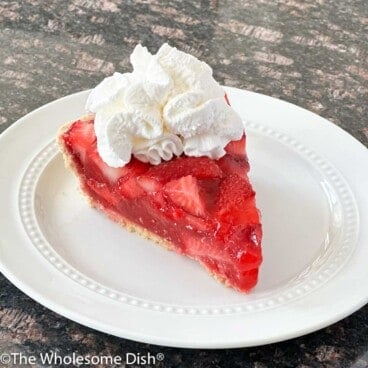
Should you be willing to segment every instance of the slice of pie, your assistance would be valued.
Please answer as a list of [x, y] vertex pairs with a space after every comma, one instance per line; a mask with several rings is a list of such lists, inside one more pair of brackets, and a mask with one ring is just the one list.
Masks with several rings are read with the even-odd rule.
[[86, 116], [63, 127], [60, 132], [59, 142], [65, 161], [79, 179], [83, 193], [87, 196], [92, 206], [101, 210], [124, 227], [179, 253], [190, 257], [198, 261], [217, 279], [240, 291], [248, 291], [257, 284], [258, 270], [262, 260], [261, 249], [261, 241], [262, 233], [259, 214], [255, 204], [255, 194], [247, 177], [249, 166], [245, 151], [245, 135], [240, 140], [231, 142], [225, 147], [226, 155], [217, 160], [212, 160], [207, 157], [191, 157], [183, 155], [157, 165], [142, 162], [134, 158], [122, 168], [112, 168], [102, 161], [97, 150], [93, 116]]
[[255, 204], [255, 194], [247, 175], [249, 167], [245, 146], [246, 140], [241, 118], [231, 107], [223, 89], [214, 79], [209, 66], [190, 55], [164, 44], [154, 56], [139, 44], [130, 56], [134, 72], [122, 74], [117, 73], [101, 82], [90, 94], [86, 105], [87, 115], [62, 127], [58, 139], [65, 161], [79, 179], [82, 190], [93, 206], [101, 210], [124, 227], [179, 253], [198, 261], [217, 279], [240, 291], [248, 291], [257, 284], [258, 270], [262, 260], [261, 249], [262, 228], [260, 222], [260, 216]]

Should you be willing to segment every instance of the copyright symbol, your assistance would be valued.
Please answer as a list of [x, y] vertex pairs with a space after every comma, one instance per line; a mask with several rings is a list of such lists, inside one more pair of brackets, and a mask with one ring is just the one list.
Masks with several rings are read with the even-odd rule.
[[166, 358], [165, 357], [163, 353], [158, 353], [156, 356], [156, 357], [158, 361], [162, 361]]
[[11, 356], [8, 354], [4, 354], [0, 355], [0, 363], [6, 365], [10, 363], [11, 361]]

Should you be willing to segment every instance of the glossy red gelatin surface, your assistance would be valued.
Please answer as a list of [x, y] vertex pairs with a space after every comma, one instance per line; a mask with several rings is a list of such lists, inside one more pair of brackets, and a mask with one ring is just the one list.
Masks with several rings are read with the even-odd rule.
[[184, 155], [155, 166], [141, 162], [134, 158], [123, 168], [111, 168], [104, 163], [97, 152], [93, 118], [89, 120], [79, 120], [71, 124], [68, 130], [62, 134], [61, 140], [77, 171], [83, 189], [90, 198], [101, 207], [114, 214], [114, 218], [127, 220], [162, 238], [172, 246], [173, 250], [197, 260], [211, 273], [231, 287], [241, 291], [249, 291], [257, 283], [259, 267], [262, 261], [261, 246], [262, 231], [259, 213], [255, 205], [255, 194], [247, 176], [249, 166], [245, 151], [245, 135], [238, 141], [230, 142], [226, 148], [227, 155], [218, 160], [212, 160], [206, 157], [188, 157]]

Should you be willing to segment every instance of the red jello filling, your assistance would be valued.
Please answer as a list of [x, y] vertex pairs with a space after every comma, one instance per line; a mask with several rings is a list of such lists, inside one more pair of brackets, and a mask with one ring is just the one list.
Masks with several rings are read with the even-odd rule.
[[127, 220], [162, 238], [171, 245], [174, 250], [197, 260], [216, 276], [238, 290], [247, 291], [257, 283], [259, 265], [262, 261], [261, 248], [262, 233], [259, 215], [255, 205], [255, 195], [247, 176], [249, 166], [245, 151], [245, 135], [238, 141], [230, 142], [226, 148], [227, 155], [218, 160], [212, 160], [206, 157], [188, 157], [183, 155], [156, 166], [141, 162], [133, 157], [127, 165], [121, 168], [113, 168], [106, 165], [97, 152], [93, 118], [88, 121], [78, 120], [62, 135], [61, 139], [78, 172], [83, 190], [101, 207], [114, 214], [114, 220]]

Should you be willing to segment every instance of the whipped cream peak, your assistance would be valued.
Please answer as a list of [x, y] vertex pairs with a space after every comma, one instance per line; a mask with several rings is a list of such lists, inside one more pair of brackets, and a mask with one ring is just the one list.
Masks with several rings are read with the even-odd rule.
[[91, 92], [88, 97], [85, 107], [87, 111], [96, 113], [100, 109], [108, 105], [112, 102], [117, 99], [119, 94], [123, 93], [125, 89], [130, 85], [130, 80], [131, 74], [129, 73], [123, 74], [116, 72], [111, 76], [106, 78], [95, 87]]
[[225, 146], [232, 140], [239, 140], [243, 134], [243, 125], [239, 116], [225, 101], [225, 92], [212, 76], [212, 69], [205, 63], [186, 53], [164, 43], [155, 55], [151, 54], [145, 46], [137, 45], [130, 57], [133, 73], [116, 73], [106, 78], [90, 92], [86, 105], [86, 110], [95, 114], [95, 131], [97, 139], [97, 149], [102, 159], [111, 167], [121, 167], [127, 164], [133, 154], [138, 160], [156, 165], [163, 160], [167, 161], [184, 153], [189, 156], [207, 156], [216, 160], [225, 154]]

